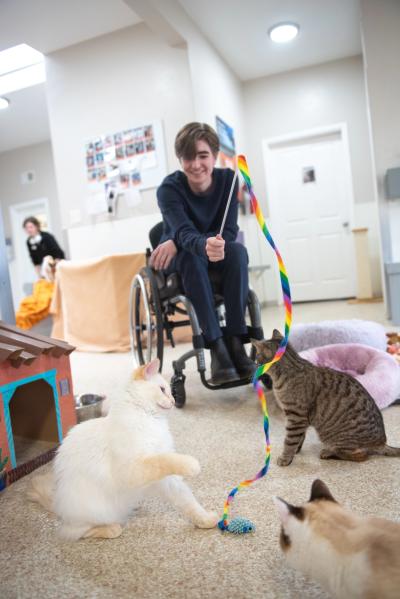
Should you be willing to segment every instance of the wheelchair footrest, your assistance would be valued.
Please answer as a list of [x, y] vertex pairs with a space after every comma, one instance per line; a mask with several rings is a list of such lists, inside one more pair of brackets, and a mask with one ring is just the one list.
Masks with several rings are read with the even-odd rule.
[[217, 385], [213, 384], [208, 380], [206, 379], [205, 375], [205, 371], [200, 371], [200, 375], [202, 383], [207, 389], [213, 390], [226, 389], [250, 384], [252, 380], [251, 377], [236, 380], [232, 382], [219, 384]]

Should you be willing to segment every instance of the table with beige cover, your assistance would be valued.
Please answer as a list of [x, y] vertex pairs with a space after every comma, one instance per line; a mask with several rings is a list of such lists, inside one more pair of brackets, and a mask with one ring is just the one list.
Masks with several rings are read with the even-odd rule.
[[131, 282], [134, 276], [145, 265], [145, 254], [122, 254], [103, 257], [82, 261], [62, 261], [58, 264], [55, 289], [50, 311], [53, 316], [53, 325], [52, 336], [67, 341], [81, 351], [97, 352], [128, 351], [130, 347], [129, 322], [129, 294]]

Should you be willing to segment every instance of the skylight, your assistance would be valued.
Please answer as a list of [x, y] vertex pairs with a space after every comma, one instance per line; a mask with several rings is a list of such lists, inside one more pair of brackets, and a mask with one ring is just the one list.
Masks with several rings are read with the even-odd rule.
[[35, 85], [45, 81], [44, 55], [26, 44], [20, 44], [0, 52], [0, 95]]

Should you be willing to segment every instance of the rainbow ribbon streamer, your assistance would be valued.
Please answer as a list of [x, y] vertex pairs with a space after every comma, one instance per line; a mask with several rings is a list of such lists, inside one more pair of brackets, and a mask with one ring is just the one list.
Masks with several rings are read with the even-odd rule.
[[279, 268], [285, 311], [285, 334], [272, 360], [271, 361], [259, 366], [254, 375], [253, 381], [253, 385], [260, 401], [263, 414], [263, 421], [266, 443], [265, 463], [262, 469], [251, 479], [243, 481], [230, 492], [225, 502], [223, 515], [217, 526], [222, 530], [227, 530], [233, 532], [249, 532], [254, 528], [250, 521], [238, 518], [229, 522], [229, 517], [230, 507], [234, 497], [240, 490], [251, 485], [266, 474], [269, 468], [270, 460], [269, 418], [266, 400], [262, 385], [259, 379], [262, 375], [266, 373], [273, 364], [281, 359], [286, 349], [292, 320], [292, 307], [289, 283], [285, 265], [279, 252], [268, 229], [262, 212], [253, 190], [246, 159], [243, 155], [239, 155], [237, 161], [239, 170], [242, 175], [250, 196], [252, 207], [260, 227], [265, 237], [275, 252], [277, 257]]

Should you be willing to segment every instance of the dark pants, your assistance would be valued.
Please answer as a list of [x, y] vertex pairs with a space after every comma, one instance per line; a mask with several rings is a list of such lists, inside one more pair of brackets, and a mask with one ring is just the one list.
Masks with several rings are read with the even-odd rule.
[[248, 258], [247, 251], [242, 244], [235, 242], [226, 242], [225, 247], [225, 259], [218, 262], [209, 262], [207, 258], [194, 255], [185, 251], [179, 252], [169, 267], [168, 272], [180, 272], [185, 294], [191, 301], [194, 307], [203, 333], [207, 341], [211, 342], [222, 336], [215, 308], [211, 283], [209, 277], [209, 271], [213, 270], [218, 271], [222, 289], [226, 311], [226, 334], [231, 335], [240, 335], [247, 332], [245, 321], [245, 312], [248, 294]]

